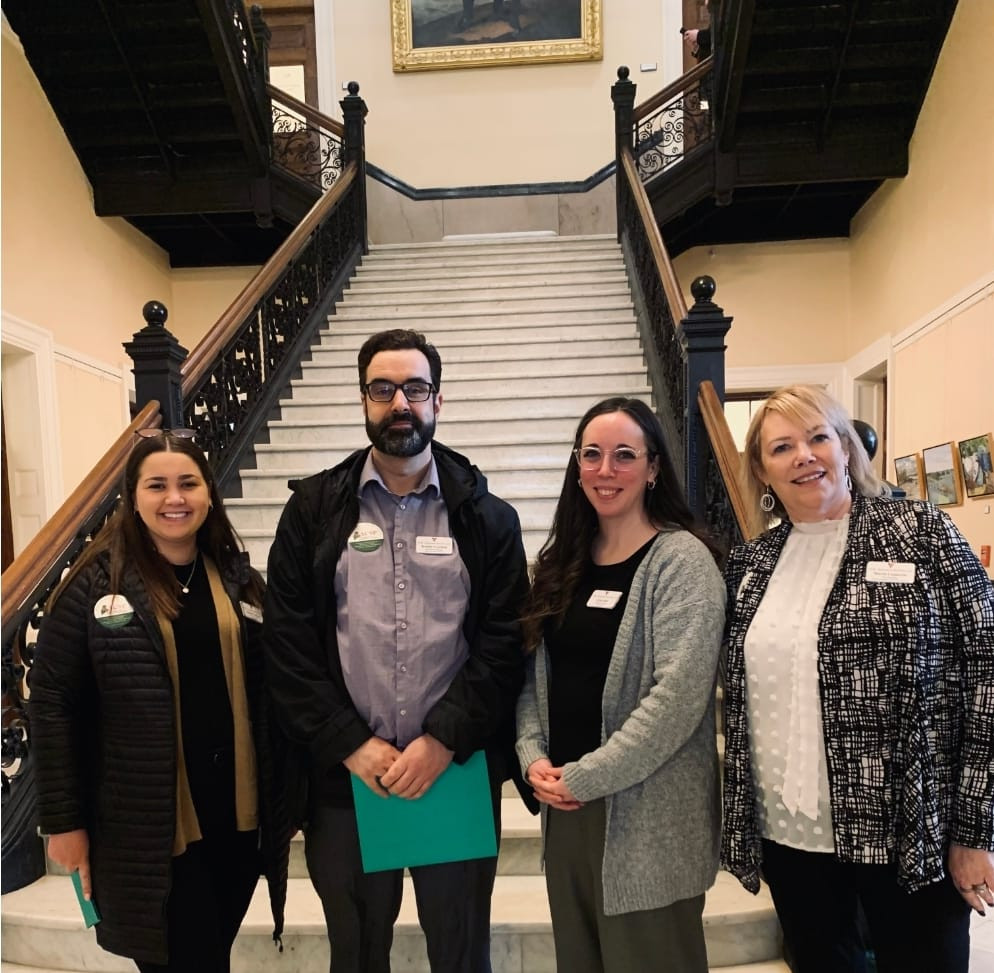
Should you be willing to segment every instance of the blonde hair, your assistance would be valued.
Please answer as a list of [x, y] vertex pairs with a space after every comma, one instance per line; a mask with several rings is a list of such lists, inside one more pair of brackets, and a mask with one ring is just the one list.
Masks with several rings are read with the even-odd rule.
[[769, 527], [776, 519], [786, 517], [787, 513], [779, 497], [774, 493], [774, 507], [769, 513], [760, 508], [760, 499], [767, 489], [763, 468], [761, 448], [762, 426], [767, 415], [773, 413], [804, 427], [815, 425], [822, 420], [835, 430], [848, 457], [848, 470], [855, 492], [867, 497], [888, 496], [891, 490], [874, 472], [864, 446], [845, 408], [825, 390], [816, 386], [797, 384], [775, 390], [753, 416], [747, 432], [741, 480], [747, 502], [761, 528]]

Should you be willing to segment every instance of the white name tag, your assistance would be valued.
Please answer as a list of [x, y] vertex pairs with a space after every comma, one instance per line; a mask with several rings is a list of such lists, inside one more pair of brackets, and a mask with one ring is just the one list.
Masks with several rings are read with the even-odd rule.
[[587, 603], [587, 607], [605, 609], [611, 609], [615, 607], [621, 599], [623, 592], [619, 591], [603, 590], [595, 590], [590, 597]]
[[242, 614], [248, 620], [261, 624], [263, 623], [263, 614], [261, 609], [254, 605], [241, 601], [240, 606]]
[[914, 582], [916, 571], [916, 564], [907, 562], [890, 562], [874, 561], [867, 563], [865, 580], [873, 582], [907, 584]]
[[453, 542], [451, 537], [438, 537], [418, 536], [416, 539], [416, 552], [421, 554], [436, 555], [451, 555], [453, 552]]

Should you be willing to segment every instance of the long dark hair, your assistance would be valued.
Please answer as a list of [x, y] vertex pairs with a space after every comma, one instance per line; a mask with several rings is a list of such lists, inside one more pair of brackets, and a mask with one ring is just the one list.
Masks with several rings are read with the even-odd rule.
[[[215, 562], [222, 573], [237, 578], [241, 573], [241, 546], [237, 535], [226, 514], [212, 471], [202, 450], [191, 439], [177, 438], [167, 433], [160, 436], [139, 439], [128, 457], [121, 485], [120, 497], [115, 510], [52, 594], [50, 608], [79, 572], [103, 553], [109, 556], [111, 592], [120, 592], [125, 565], [131, 562], [138, 572], [154, 608], [173, 620], [179, 614], [181, 589], [171, 565], [156, 549], [145, 524], [135, 511], [135, 496], [142, 465], [148, 456], [163, 451], [180, 453], [192, 459], [208, 488], [210, 505], [206, 519], [197, 532], [197, 548]], [[257, 576], [251, 572], [243, 590], [243, 597], [257, 605], [262, 605], [263, 588]]]
[[[575, 455], [571, 450], [549, 537], [537, 556], [533, 573], [533, 580], [522, 621], [526, 649], [532, 650], [541, 642], [545, 620], [563, 618], [590, 558], [590, 549], [598, 529], [598, 516], [579, 484], [579, 468]], [[612, 397], [597, 403], [581, 418], [574, 438], [573, 449], [580, 447], [585, 429], [595, 417], [609, 413], [623, 412], [633, 420], [643, 432], [649, 459], [659, 460], [655, 488], [644, 492], [644, 503], [651, 523], [659, 529], [685, 529], [701, 539], [720, 564], [722, 553], [716, 544], [698, 525], [688, 505], [665, 444], [662, 428], [651, 408], [640, 400], [626, 397]]]

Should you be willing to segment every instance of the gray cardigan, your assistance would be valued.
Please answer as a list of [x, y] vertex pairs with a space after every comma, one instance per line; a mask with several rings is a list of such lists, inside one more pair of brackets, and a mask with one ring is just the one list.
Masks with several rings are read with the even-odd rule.
[[[713, 883], [717, 871], [720, 813], [714, 705], [716, 674], [724, 620], [725, 591], [721, 576], [705, 545], [683, 530], [661, 532], [635, 574], [609, 666], [603, 693], [601, 747], [566, 765], [562, 778], [578, 801], [606, 800], [606, 827], [602, 879], [605, 915], [659, 908], [704, 893]], [[523, 774], [534, 760], [548, 756], [548, 657], [542, 644], [530, 659], [526, 683], [517, 707], [517, 751]], [[542, 806], [543, 833], [549, 808]]]

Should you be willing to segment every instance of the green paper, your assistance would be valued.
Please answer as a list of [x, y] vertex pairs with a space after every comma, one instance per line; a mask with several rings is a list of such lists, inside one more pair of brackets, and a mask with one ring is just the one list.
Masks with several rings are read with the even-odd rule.
[[71, 875], [74, 888], [85, 925], [87, 929], [100, 922], [100, 917], [99, 912], [92, 898], [88, 900], [84, 898], [81, 881], [78, 871], [74, 871]]
[[497, 856], [497, 848], [487, 764], [484, 752], [479, 750], [464, 764], [451, 763], [423, 797], [411, 801], [392, 795], [385, 798], [376, 794], [357, 776], [351, 776], [363, 866], [366, 873], [416, 866]]

